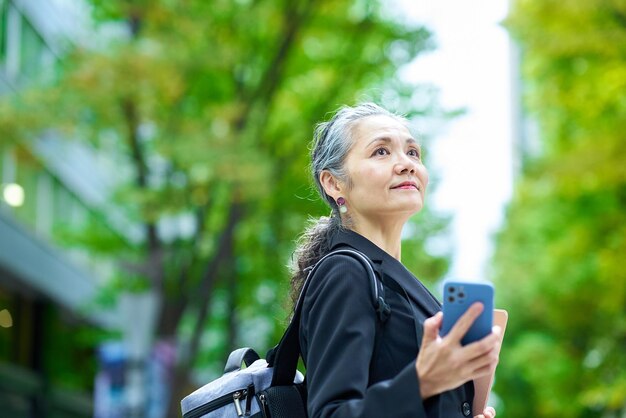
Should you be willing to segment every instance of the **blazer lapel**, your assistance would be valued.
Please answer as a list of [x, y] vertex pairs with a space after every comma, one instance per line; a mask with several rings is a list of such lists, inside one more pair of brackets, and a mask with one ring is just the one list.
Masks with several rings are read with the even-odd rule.
[[384, 260], [380, 267], [381, 271], [388, 277], [393, 280], [401, 287], [405, 290], [412, 302], [418, 306], [429, 316], [434, 316], [437, 312], [441, 310], [441, 306], [439, 302], [423, 284], [408, 270], [397, 260], [390, 256]]

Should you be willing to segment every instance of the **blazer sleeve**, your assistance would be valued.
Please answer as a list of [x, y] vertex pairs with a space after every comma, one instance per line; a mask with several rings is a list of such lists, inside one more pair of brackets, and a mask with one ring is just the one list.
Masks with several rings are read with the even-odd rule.
[[305, 296], [301, 321], [301, 343], [305, 358], [309, 417], [314, 418], [379, 418], [387, 415], [396, 418], [426, 418], [425, 412], [414, 362], [410, 362], [394, 378], [378, 382], [369, 386], [369, 368], [374, 349], [377, 323], [378, 319], [373, 304], [370, 280], [365, 269], [357, 260], [345, 255], [336, 255], [323, 262], [314, 275]]

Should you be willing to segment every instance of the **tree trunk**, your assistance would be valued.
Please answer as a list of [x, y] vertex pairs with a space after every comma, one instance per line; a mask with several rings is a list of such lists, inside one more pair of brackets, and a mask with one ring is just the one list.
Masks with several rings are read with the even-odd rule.
[[196, 321], [189, 344], [189, 348], [186, 353], [177, 353], [179, 360], [178, 365], [175, 367], [171, 381], [171, 395], [168, 405], [168, 418], [180, 416], [180, 408], [179, 403], [182, 398], [188, 394], [192, 385], [189, 378], [189, 374], [200, 347], [200, 340], [205, 328], [207, 316], [210, 311], [211, 297], [217, 275], [224, 265], [232, 265], [235, 227], [243, 216], [243, 206], [239, 203], [233, 203], [227, 224], [219, 240], [219, 245], [216, 253], [207, 268], [200, 284], [198, 291], [199, 296], [198, 300]]
[[[237, 306], [237, 293], [238, 283], [236, 275], [235, 263], [228, 263], [222, 267], [224, 267], [222, 271], [227, 287], [227, 335], [225, 347], [225, 351], [226, 357], [236, 346], [238, 329]], [[234, 245], [230, 247], [231, 259], [235, 260], [234, 251]]]

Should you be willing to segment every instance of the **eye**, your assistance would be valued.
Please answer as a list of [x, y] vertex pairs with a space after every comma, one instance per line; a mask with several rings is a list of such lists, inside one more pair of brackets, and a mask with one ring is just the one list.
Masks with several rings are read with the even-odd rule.
[[421, 158], [420, 152], [418, 149], [414, 148], [411, 148], [407, 153], [409, 156], [419, 158], [417, 159]]
[[389, 155], [390, 153], [386, 148], [382, 147], [378, 148], [377, 148], [372, 155], [373, 156], [378, 156]]

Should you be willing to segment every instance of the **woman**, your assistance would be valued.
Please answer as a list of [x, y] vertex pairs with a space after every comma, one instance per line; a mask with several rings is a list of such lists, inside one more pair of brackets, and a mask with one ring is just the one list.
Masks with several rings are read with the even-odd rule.
[[[496, 366], [500, 331], [495, 326], [493, 333], [476, 343], [462, 347], [459, 341], [483, 308], [480, 304], [473, 305], [444, 339], [437, 335], [442, 322], [441, 304], [400, 262], [402, 228], [409, 218], [423, 207], [428, 178], [427, 170], [422, 163], [420, 147], [407, 128], [407, 121], [374, 104], [368, 103], [353, 107], [343, 107], [330, 121], [317, 126], [312, 154], [312, 172], [320, 194], [332, 209], [331, 216], [322, 218], [306, 231], [296, 252], [297, 260], [292, 282], [292, 294], [297, 295], [310, 267], [328, 252], [339, 247], [356, 249], [368, 256], [384, 285], [385, 299], [392, 311], [382, 326], [373, 307], [368, 276], [364, 266], [352, 256], [334, 255], [321, 264], [312, 278], [304, 300], [300, 328], [300, 340], [303, 358], [307, 369], [308, 409], [310, 418], [410, 418], [444, 418], [467, 417], [472, 412], [473, 379], [492, 373]], [[494, 418], [495, 410], [488, 406], [479, 418]]]

